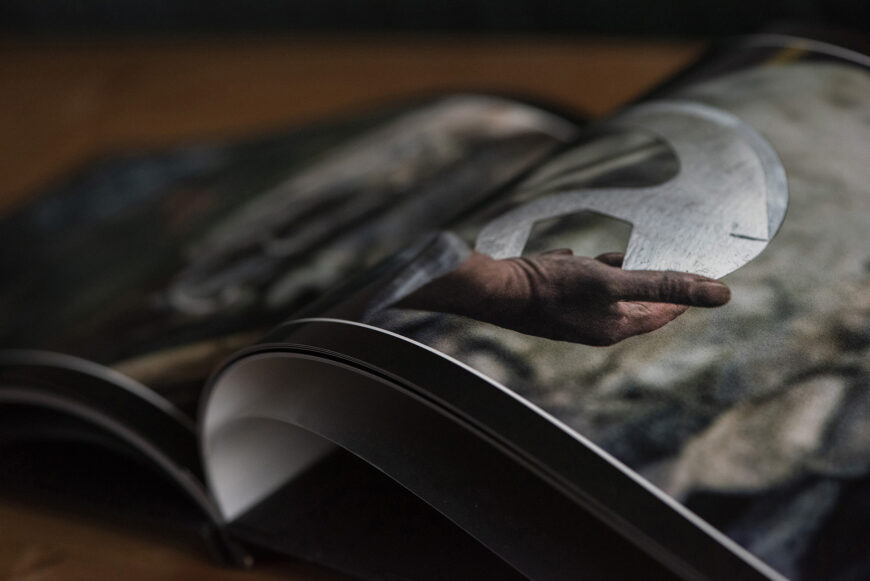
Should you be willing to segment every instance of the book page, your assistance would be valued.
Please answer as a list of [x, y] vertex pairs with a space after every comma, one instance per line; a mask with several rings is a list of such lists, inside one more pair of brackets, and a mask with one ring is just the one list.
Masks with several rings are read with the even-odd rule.
[[[865, 238], [870, 229], [870, 199], [865, 188], [870, 178], [865, 157], [870, 148], [870, 75], [866, 70], [830, 63], [793, 63], [746, 71], [678, 92], [677, 97], [731, 111], [766, 137], [787, 169], [789, 189], [788, 213], [781, 230], [756, 258], [724, 279], [731, 289], [731, 303], [716, 310], [691, 309], [664, 327], [608, 347], [580, 345], [588, 336], [587, 321], [571, 309], [583, 308], [564, 294], [578, 293], [577, 303], [594, 300], [583, 288], [554, 288], [561, 313], [529, 310], [522, 289], [516, 292], [517, 315], [491, 312], [493, 305], [461, 304], [454, 310], [470, 316], [434, 313], [445, 301], [421, 295], [417, 281], [389, 289], [397, 293], [368, 314], [366, 321], [416, 339], [480, 370], [565, 422], [786, 576], [799, 579], [840, 578], [868, 565], [857, 543], [867, 517], [865, 498], [870, 482], [868, 327], [870, 323], [870, 278]], [[615, 227], [591, 216], [569, 215], [534, 225], [522, 255], [541, 257], [535, 251], [570, 248], [577, 257], [625, 251]], [[435, 239], [408, 267], [428, 280], [450, 275], [433, 263], [446, 261], [457, 268], [472, 249], [457, 237]], [[594, 179], [581, 178], [547, 192], [594, 186]], [[716, 275], [720, 256], [712, 255], [705, 275]], [[674, 160], [642, 161], [662, 169]], [[722, 254], [730, 252], [726, 240], [714, 240]], [[417, 309], [400, 309], [403, 299]], [[476, 307], [481, 313], [482, 322], [473, 318]], [[531, 263], [533, 268], [547, 268], [546, 263]], [[433, 292], [450, 292], [447, 284]]]
[[115, 157], [95, 165], [0, 223], [0, 267], [5, 274], [0, 289], [0, 305], [8, 315], [0, 337], [2, 347], [52, 350], [112, 365], [124, 374], [164, 391], [191, 385], [185, 404], [192, 406], [204, 379], [224, 356], [251, 343], [286, 316], [351, 275], [375, 264], [428, 230], [435, 229], [517, 175], [576, 133], [575, 123], [533, 106], [499, 97], [457, 94], [372, 110], [350, 118], [240, 144], [215, 144]]
[[[311, 323], [350, 320], [408, 339], [456, 361], [521, 398], [647, 486], [697, 526], [700, 535], [711, 535], [766, 577], [846, 579], [870, 575], [865, 549], [870, 461], [870, 366], [870, 276], [865, 238], [870, 229], [870, 171], [865, 154], [870, 150], [870, 75], [867, 57], [811, 41], [760, 40], [741, 49], [754, 56], [735, 68], [678, 85], [603, 122], [486, 207], [465, 216], [411, 248], [370, 276], [306, 313]], [[295, 342], [291, 323], [268, 340]], [[456, 386], [429, 387], [435, 398]], [[648, 270], [672, 272], [648, 276]]]

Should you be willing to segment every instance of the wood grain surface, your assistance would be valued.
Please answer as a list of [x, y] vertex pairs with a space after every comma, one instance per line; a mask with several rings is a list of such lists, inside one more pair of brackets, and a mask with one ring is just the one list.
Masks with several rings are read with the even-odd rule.
[[[109, 39], [0, 39], [0, 212], [16, 207], [85, 161], [99, 155], [213, 138], [245, 136], [346, 111], [392, 97], [444, 89], [486, 89], [535, 95], [597, 116], [628, 100], [690, 61], [702, 48], [699, 42], [639, 42], [614, 39], [425, 37], [417, 38], [232, 37], [177, 40]], [[260, 564], [248, 573], [217, 568], [198, 550], [157, 534], [147, 534], [62, 509], [35, 506], [0, 497], [0, 579], [15, 581], [124, 579], [309, 580], [341, 579], [339, 575], [287, 560]]]
[[14, 205], [89, 158], [119, 149], [143, 148], [213, 137], [244, 136], [349, 110], [381, 99], [442, 89], [487, 89], [536, 95], [593, 114], [603, 114], [677, 69], [699, 52], [700, 43], [516, 38], [239, 38], [183, 40], [2, 40], [0, 48], [0, 210]]
[[79, 512], [18, 502], [0, 497], [0, 579], [7, 581], [46, 581], [53, 580], [76, 581], [180, 581], [197, 580], [230, 581], [266, 581], [285, 580], [308, 581], [340, 581], [349, 579], [337, 573], [289, 559], [272, 558], [257, 563], [255, 569], [247, 571], [223, 568], [213, 563], [201, 548], [180, 535], [165, 535], [153, 530], [132, 529], [119, 522], [97, 519]]

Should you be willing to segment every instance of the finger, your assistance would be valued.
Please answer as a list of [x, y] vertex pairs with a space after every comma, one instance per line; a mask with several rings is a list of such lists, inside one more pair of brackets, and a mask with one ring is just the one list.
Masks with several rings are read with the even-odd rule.
[[703, 307], [716, 307], [726, 304], [730, 299], [730, 291], [727, 286], [720, 282], [697, 275], [670, 271], [618, 271], [613, 279], [616, 299], [631, 301], [644, 301]]
[[549, 250], [541, 253], [541, 255], [569, 255], [573, 256], [573, 251], [569, 248], [561, 248], [559, 249]]
[[586, 328], [587, 333], [580, 342], [598, 346], [610, 346], [633, 336], [651, 332], [663, 326], [687, 310], [687, 306], [664, 303], [636, 302], [621, 302], [617, 304], [618, 314], [618, 322], [612, 321], [603, 321], [595, 328]]
[[623, 263], [624, 257], [624, 253], [618, 252], [611, 252], [599, 255], [594, 259], [598, 261], [613, 267], [621, 267]]
[[665, 303], [642, 302], [628, 303], [621, 303], [629, 315], [625, 321], [623, 331], [627, 337], [651, 332], [662, 327], [676, 318], [687, 310], [689, 306]]

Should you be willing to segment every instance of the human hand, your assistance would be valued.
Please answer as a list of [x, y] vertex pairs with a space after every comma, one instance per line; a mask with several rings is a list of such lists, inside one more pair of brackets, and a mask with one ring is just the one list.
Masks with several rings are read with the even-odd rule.
[[653, 331], [663, 326], [687, 310], [689, 306], [714, 307], [723, 305], [731, 299], [727, 285], [699, 275], [669, 271], [628, 271], [620, 269], [624, 255], [620, 253], [608, 253], [594, 259], [574, 256], [570, 250], [563, 249], [532, 256], [502, 260], [504, 290], [517, 298], [525, 297], [525, 309], [501, 310], [491, 322], [526, 333], [553, 339], [599, 346], [612, 345], [629, 337]]
[[594, 259], [574, 256], [570, 250], [563, 249], [532, 256], [499, 260], [474, 252], [454, 271], [431, 282], [400, 302], [397, 306], [454, 313], [525, 333], [551, 339], [601, 346], [612, 345], [626, 338], [658, 329], [686, 311], [689, 306], [712, 307], [724, 305], [730, 298], [730, 291], [724, 284], [698, 275], [667, 271], [626, 271], [621, 269], [623, 253], [608, 253]]

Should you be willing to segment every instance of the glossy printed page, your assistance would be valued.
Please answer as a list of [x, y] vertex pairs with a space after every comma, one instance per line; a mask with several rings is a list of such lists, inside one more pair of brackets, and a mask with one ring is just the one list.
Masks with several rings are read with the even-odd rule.
[[[865, 237], [870, 230], [870, 165], [870, 75], [860, 54], [851, 62], [807, 52], [803, 43], [776, 51], [768, 62], [683, 87], [661, 100], [629, 109], [538, 170], [509, 195], [420, 245], [394, 277], [365, 299], [359, 320], [416, 340], [471, 366], [548, 412], [708, 522], [783, 575], [795, 579], [853, 579], [870, 575], [865, 548], [870, 514], [866, 500], [870, 484], [870, 275]], [[638, 269], [676, 270], [691, 274], [649, 275]], [[695, 274], [723, 277], [724, 286]]]
[[249, 344], [283, 318], [340, 281], [395, 252], [421, 232], [435, 228], [521, 172], [575, 134], [574, 123], [530, 105], [498, 97], [458, 94], [378, 111], [250, 143], [193, 147], [174, 151], [121, 157], [95, 165], [42, 199], [0, 223], [1, 307], [7, 316], [0, 337], [1, 347], [46, 349], [96, 360], [156, 388], [191, 384], [197, 391], [216, 363], [232, 351]]

